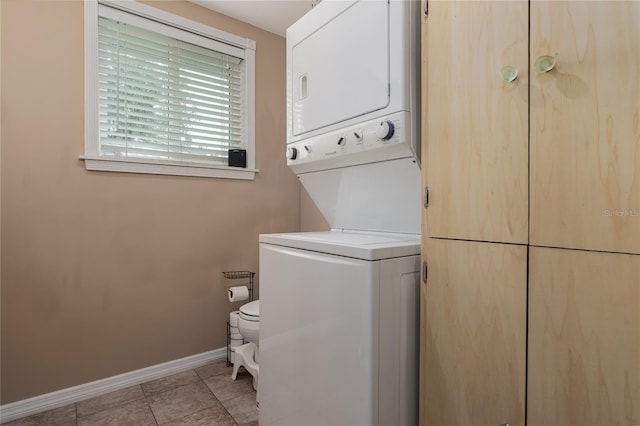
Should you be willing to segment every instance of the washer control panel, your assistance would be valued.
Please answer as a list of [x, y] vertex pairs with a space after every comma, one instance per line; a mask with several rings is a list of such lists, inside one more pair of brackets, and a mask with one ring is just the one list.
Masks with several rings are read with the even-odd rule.
[[289, 144], [286, 150], [287, 164], [297, 173], [301, 173], [387, 160], [414, 155], [411, 145], [410, 115], [404, 112], [365, 122], [304, 140]]

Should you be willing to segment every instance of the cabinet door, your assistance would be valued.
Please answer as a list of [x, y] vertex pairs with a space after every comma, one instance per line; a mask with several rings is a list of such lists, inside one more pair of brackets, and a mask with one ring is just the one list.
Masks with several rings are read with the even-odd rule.
[[531, 62], [532, 68], [539, 57], [547, 55], [555, 58], [555, 67], [548, 72], [531, 75], [531, 245], [576, 248], [640, 254], [640, 1], [532, 1], [531, 6]]
[[524, 424], [526, 327], [526, 272], [527, 250], [526, 246], [451, 240], [427, 239], [424, 246], [428, 265], [427, 283], [421, 285], [420, 399], [420, 426], [495, 425], [508, 423], [513, 426]]
[[[426, 231], [429, 236], [473, 240], [521, 243], [527, 243], [528, 208], [528, 1], [429, 1], [429, 16], [423, 22], [423, 96], [423, 162], [424, 180], [429, 189]], [[508, 66], [518, 70], [518, 78], [511, 82], [502, 81], [501, 70]]]
[[531, 247], [530, 252], [529, 304], [528, 426], [563, 425], [640, 425], [640, 255], [632, 255]]

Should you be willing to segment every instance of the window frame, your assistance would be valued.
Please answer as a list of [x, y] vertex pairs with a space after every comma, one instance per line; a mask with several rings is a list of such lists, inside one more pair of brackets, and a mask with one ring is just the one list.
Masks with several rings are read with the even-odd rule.
[[[255, 60], [256, 41], [241, 37], [135, 1], [103, 0], [85, 0], [84, 28], [85, 40], [85, 119], [84, 152], [80, 157], [84, 161], [86, 170], [205, 177], [253, 180], [258, 171], [255, 167]], [[134, 16], [138, 19], [145, 19], [153, 22], [153, 26], [160, 24], [170, 28], [166, 35], [174, 37], [170, 32], [178, 30], [195, 35], [194, 39], [203, 37], [244, 51], [243, 66], [243, 123], [244, 139], [242, 148], [247, 150], [247, 167], [243, 168], [220, 165], [211, 165], [159, 160], [119, 157], [100, 156], [99, 123], [98, 52], [98, 19], [100, 6], [105, 6]]]

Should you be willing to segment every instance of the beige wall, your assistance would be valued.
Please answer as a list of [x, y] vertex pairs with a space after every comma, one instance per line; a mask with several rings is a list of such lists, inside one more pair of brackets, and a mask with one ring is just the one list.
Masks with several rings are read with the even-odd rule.
[[257, 168], [261, 169], [254, 182], [86, 171], [78, 157], [83, 151], [83, 4], [78, 1], [2, 0], [1, 27], [2, 82], [1, 225], [1, 308], [2, 404], [225, 346], [225, 319], [230, 309], [220, 271], [238, 269], [258, 270], [258, 233], [300, 230], [300, 200], [297, 179], [286, 167], [283, 152], [285, 136], [285, 39], [187, 2], [160, 1], [152, 5], [257, 41], [256, 117]]

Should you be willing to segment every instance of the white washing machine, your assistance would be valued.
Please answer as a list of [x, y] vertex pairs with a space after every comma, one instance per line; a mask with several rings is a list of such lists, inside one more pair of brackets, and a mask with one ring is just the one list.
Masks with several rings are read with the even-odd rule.
[[287, 162], [332, 228], [331, 232], [260, 235], [260, 338], [259, 421], [261, 426], [416, 425], [418, 413], [418, 296], [421, 198], [419, 156], [419, 39], [420, 17], [418, 1], [392, 0], [324, 0], [287, 30]]
[[412, 235], [330, 231], [332, 232], [261, 235], [260, 240], [261, 311], [259, 400], [261, 425], [417, 425], [418, 371], [418, 295], [420, 239]]

